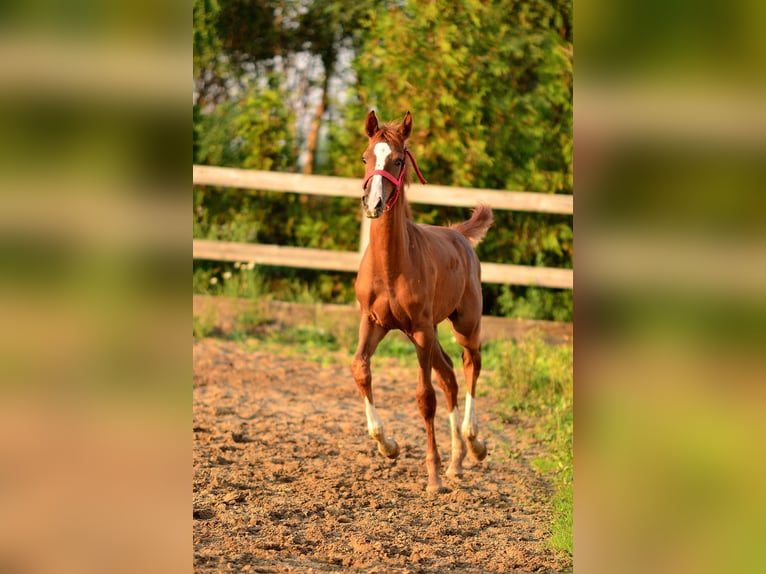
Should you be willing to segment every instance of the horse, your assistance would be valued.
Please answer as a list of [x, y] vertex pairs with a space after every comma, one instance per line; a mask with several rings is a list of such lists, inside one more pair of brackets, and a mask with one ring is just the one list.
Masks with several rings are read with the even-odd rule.
[[[434, 434], [436, 399], [431, 379], [432, 369], [445, 396], [451, 429], [451, 457], [447, 475], [462, 478], [466, 447], [477, 461], [487, 456], [486, 442], [478, 438], [478, 420], [476, 412], [476, 386], [481, 367], [480, 331], [482, 311], [480, 263], [474, 248], [485, 236], [493, 220], [492, 209], [479, 203], [469, 220], [448, 227], [414, 224], [404, 190], [409, 181], [408, 159], [422, 183], [426, 183], [407, 144], [412, 130], [412, 114], [408, 111], [401, 122], [380, 125], [373, 109], [368, 113], [365, 124], [368, 143], [361, 160], [366, 164], [362, 200], [364, 216], [371, 218], [369, 242], [359, 266], [355, 289], [361, 312], [358, 343], [351, 367], [353, 378], [364, 400], [368, 433], [375, 440], [382, 455], [394, 460], [400, 452], [397, 442], [386, 434], [374, 404], [370, 361], [377, 347], [390, 330], [401, 330], [415, 346], [418, 360], [418, 384], [415, 395], [425, 427], [427, 444], [426, 464], [428, 475], [427, 492], [448, 492], [441, 480], [441, 462]], [[466, 383], [465, 412], [461, 428], [458, 401], [458, 387], [452, 361], [438, 341], [437, 325], [448, 318], [457, 342], [463, 347], [462, 360]]]

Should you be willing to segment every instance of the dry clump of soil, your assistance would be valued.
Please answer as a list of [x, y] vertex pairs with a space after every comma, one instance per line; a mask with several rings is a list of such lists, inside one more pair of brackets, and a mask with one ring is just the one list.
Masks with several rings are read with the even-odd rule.
[[[437, 494], [426, 493], [425, 433], [414, 399], [416, 369], [398, 367], [394, 361], [373, 361], [373, 381], [378, 411], [390, 435], [398, 440], [402, 452], [395, 462], [382, 457], [367, 434], [363, 405], [346, 364], [336, 361], [327, 366], [233, 342], [207, 339], [194, 341], [194, 440], [193, 469], [194, 563], [196, 572], [309, 572], [363, 571], [372, 573], [409, 572], [557, 572], [571, 569], [571, 559], [546, 547], [546, 526], [551, 519], [549, 486], [529, 464], [537, 445], [517, 441], [513, 425], [491, 424], [492, 394], [479, 400], [481, 435], [488, 439], [489, 455], [481, 464], [466, 458], [466, 475], [461, 481], [443, 478], [452, 492]], [[449, 437], [442, 396], [438, 396], [438, 442], [443, 461], [448, 461]]]

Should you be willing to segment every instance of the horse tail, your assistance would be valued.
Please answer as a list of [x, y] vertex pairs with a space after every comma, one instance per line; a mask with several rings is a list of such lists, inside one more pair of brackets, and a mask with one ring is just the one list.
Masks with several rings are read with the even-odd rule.
[[480, 203], [473, 212], [471, 218], [467, 221], [451, 225], [451, 228], [461, 233], [470, 243], [475, 248], [484, 238], [489, 228], [493, 222], [493, 216], [491, 208], [488, 205]]

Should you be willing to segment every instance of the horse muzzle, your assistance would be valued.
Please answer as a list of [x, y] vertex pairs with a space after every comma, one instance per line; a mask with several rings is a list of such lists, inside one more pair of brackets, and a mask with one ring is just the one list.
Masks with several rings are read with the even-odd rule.
[[384, 203], [382, 198], [378, 198], [374, 206], [369, 206], [369, 195], [367, 195], [362, 198], [362, 205], [365, 216], [371, 219], [375, 219], [380, 217], [384, 211]]
[[369, 218], [377, 218], [381, 216], [385, 209], [385, 202], [384, 198], [385, 194], [382, 177], [375, 175], [371, 178], [366, 178], [364, 184], [365, 193], [362, 197], [362, 204], [365, 215]]

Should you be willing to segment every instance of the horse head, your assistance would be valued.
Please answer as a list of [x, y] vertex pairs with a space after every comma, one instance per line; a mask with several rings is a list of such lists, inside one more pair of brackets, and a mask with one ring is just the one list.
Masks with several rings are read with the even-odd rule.
[[370, 111], [366, 120], [365, 130], [369, 140], [362, 159], [366, 166], [363, 187], [362, 205], [366, 216], [370, 218], [377, 218], [392, 208], [398, 198], [403, 186], [407, 181], [406, 156], [410, 155], [405, 145], [412, 131], [412, 117], [409, 110], [401, 123], [380, 125], [374, 111]]

